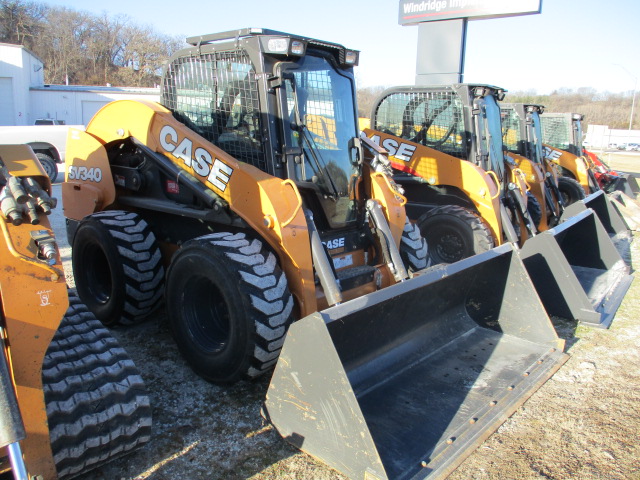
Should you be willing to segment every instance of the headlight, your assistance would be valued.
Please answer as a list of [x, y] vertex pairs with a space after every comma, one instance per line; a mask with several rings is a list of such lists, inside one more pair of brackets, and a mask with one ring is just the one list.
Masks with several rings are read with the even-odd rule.
[[288, 46], [289, 42], [288, 39], [282, 38], [270, 38], [268, 42], [267, 48], [270, 53], [288, 53]]
[[358, 61], [358, 52], [356, 51], [346, 51], [345, 54], [345, 64], [350, 65], [357, 65]]
[[291, 53], [295, 55], [300, 55], [300, 56], [304, 55], [305, 51], [305, 44], [302, 42], [297, 40], [293, 40], [291, 43]]
[[304, 55], [306, 46], [305, 42], [288, 38], [269, 38], [266, 44], [265, 51], [272, 54], [291, 55], [300, 56]]

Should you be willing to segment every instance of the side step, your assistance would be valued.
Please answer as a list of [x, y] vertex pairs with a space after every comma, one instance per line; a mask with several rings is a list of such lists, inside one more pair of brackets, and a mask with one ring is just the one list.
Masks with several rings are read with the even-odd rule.
[[447, 475], [542, 385], [568, 358], [563, 352], [564, 341], [558, 338], [515, 249], [510, 243], [450, 265], [438, 265], [409, 280], [306, 317], [290, 327], [270, 384], [263, 412], [287, 441], [351, 478], [371, 480], [441, 478]]

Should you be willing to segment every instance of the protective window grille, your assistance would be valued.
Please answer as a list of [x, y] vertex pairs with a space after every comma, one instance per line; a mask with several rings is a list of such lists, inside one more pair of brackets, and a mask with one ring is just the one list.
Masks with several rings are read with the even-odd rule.
[[543, 143], [547, 144], [559, 149], [567, 150], [571, 142], [571, 133], [569, 123], [562, 117], [558, 117], [543, 115], [540, 117], [542, 129]]
[[451, 92], [435, 91], [437, 92], [406, 92], [394, 93], [385, 98], [380, 104], [376, 112], [374, 129], [386, 132], [405, 139], [431, 147], [462, 159], [468, 159], [467, 144], [463, 118], [462, 104], [458, 96]]
[[170, 65], [164, 79], [162, 103], [171, 110], [177, 119], [237, 159], [251, 164], [266, 172], [266, 157], [262, 132], [257, 80], [255, 76], [255, 71], [248, 56], [242, 50], [233, 52], [219, 52], [197, 56], [178, 58]]
[[520, 118], [516, 111], [512, 108], [503, 108], [501, 109], [503, 140], [503, 145], [511, 152], [520, 153], [519, 149], [520, 133]]

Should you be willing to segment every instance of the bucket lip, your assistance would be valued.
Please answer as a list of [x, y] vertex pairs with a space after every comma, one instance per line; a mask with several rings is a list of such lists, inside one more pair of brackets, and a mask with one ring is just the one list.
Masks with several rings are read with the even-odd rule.
[[511, 392], [498, 398], [495, 406], [488, 405], [483, 411], [485, 415], [479, 415], [478, 421], [473, 423], [474, 432], [457, 446], [455, 442], [441, 449], [433, 460], [427, 466], [432, 468], [428, 472], [418, 473], [410, 477], [410, 480], [443, 479], [460, 465], [516, 411], [530, 398], [568, 361], [570, 355], [560, 350], [551, 348], [541, 355], [542, 363], [534, 366], [515, 387]]
[[452, 264], [440, 264], [417, 272], [412, 279], [406, 280], [376, 291], [370, 294], [362, 296], [328, 308], [319, 312], [327, 323], [343, 318], [347, 314], [360, 310], [365, 306], [369, 307], [385, 302], [406, 292], [432, 284], [446, 277], [457, 274], [469, 268], [503, 256], [516, 253], [516, 248], [509, 242], [492, 249], [461, 260]]
[[594, 210], [590, 208], [585, 205], [584, 209], [563, 220], [558, 224], [552, 228], [538, 234], [539, 235], [555, 235], [567, 229], [583, 220], [588, 217], [596, 214]]

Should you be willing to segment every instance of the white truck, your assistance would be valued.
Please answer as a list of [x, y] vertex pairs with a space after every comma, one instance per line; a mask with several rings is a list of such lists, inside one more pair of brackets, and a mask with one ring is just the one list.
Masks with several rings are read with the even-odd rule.
[[32, 148], [52, 182], [55, 182], [58, 172], [58, 164], [64, 164], [66, 148], [67, 136], [69, 128], [74, 128], [84, 130], [84, 125], [44, 125], [43, 124], [30, 126], [0, 126], [0, 144], [27, 144]]

